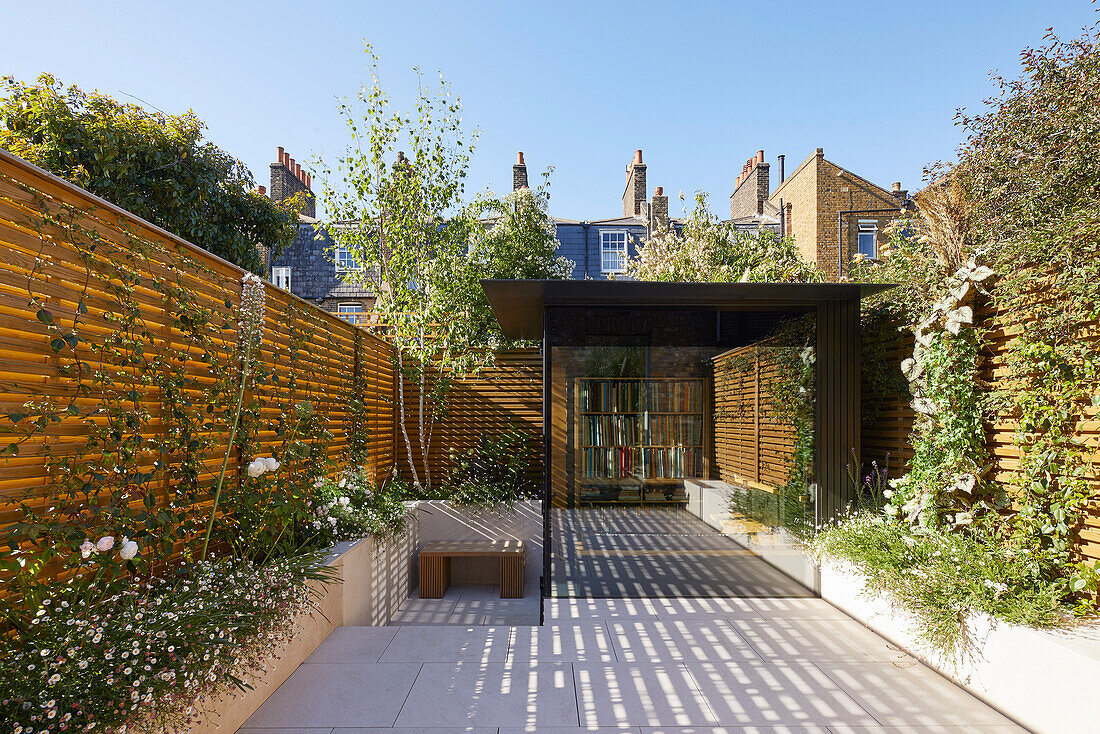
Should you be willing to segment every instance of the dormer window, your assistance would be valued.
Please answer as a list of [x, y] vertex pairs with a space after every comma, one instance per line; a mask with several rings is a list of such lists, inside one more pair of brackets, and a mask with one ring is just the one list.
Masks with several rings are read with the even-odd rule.
[[337, 247], [334, 251], [335, 268], [337, 273], [346, 272], [354, 272], [361, 271], [362, 267], [356, 260], [352, 252], [349, 248]]
[[277, 287], [289, 292], [291, 291], [291, 275], [292, 271], [291, 267], [273, 267], [271, 282]]

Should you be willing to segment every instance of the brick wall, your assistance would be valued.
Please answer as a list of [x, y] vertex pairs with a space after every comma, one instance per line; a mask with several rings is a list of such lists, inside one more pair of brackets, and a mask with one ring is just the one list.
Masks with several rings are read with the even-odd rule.
[[528, 181], [527, 168], [524, 159], [524, 154], [521, 152], [517, 152], [517, 162], [513, 167], [513, 192], [522, 188], [528, 188]]
[[623, 197], [623, 216], [637, 216], [641, 214], [642, 205], [647, 199], [646, 189], [646, 167], [642, 160], [642, 151], [637, 149], [632, 163], [628, 166], [626, 186]]
[[309, 201], [301, 213], [313, 219], [316, 215], [315, 200], [310, 187], [311, 181], [309, 174], [302, 171], [300, 165], [280, 146], [277, 150], [278, 161], [270, 164], [270, 196], [273, 201], [280, 202], [290, 198], [300, 192], [305, 192]]
[[[794, 237], [799, 251], [806, 260], [816, 264], [831, 282], [837, 280], [840, 274], [840, 242], [844, 245], [843, 273], [846, 274], [852, 253], [856, 251], [858, 219], [875, 219], [879, 224], [879, 233], [900, 211], [903, 201], [890, 193], [824, 158], [823, 149], [818, 148], [771, 195], [770, 202], [778, 207], [780, 197], [789, 211], [787, 233]], [[863, 214], [844, 214], [842, 228], [838, 234], [838, 217], [841, 212], [867, 211]]]
[[786, 234], [794, 238], [797, 247], [801, 255], [807, 262], [819, 264], [817, 248], [819, 236], [817, 225], [818, 209], [818, 200], [817, 191], [820, 165], [823, 160], [823, 149], [818, 150], [805, 160], [771, 195], [771, 202], [777, 206], [781, 197], [789, 212]]
[[770, 175], [770, 163], [754, 162], [750, 171], [735, 189], [730, 198], [730, 219], [755, 216], [763, 214], [765, 201], [769, 198]]

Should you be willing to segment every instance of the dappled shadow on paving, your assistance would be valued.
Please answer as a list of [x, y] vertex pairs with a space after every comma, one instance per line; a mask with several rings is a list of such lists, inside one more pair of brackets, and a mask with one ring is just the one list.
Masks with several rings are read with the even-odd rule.
[[552, 510], [552, 596], [591, 598], [731, 597], [811, 597], [812, 592], [765, 562], [749, 550], [718, 532], [685, 510], [665, 508], [613, 507]]

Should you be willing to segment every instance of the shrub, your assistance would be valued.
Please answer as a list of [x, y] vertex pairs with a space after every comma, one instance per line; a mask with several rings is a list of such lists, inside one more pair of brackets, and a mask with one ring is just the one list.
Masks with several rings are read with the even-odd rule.
[[812, 543], [817, 555], [847, 560], [865, 576], [868, 590], [885, 593], [921, 620], [916, 634], [940, 653], [954, 653], [966, 647], [965, 622], [973, 611], [983, 612], [1009, 623], [1048, 627], [1064, 623], [1067, 617], [1058, 592], [1033, 571], [1028, 550], [1005, 547], [1002, 541], [978, 530], [967, 535], [940, 530], [924, 531], [886, 520], [881, 514], [861, 511], [819, 534]]
[[174, 577], [132, 584], [126, 590], [102, 599], [96, 589], [77, 579], [57, 587], [18, 634], [1, 637], [0, 716], [16, 734], [46, 731], [186, 731], [196, 714], [195, 702], [244, 686], [244, 676], [258, 672], [265, 659], [290, 637], [296, 617], [314, 608], [318, 585], [333, 579], [319, 554], [305, 554], [260, 566], [241, 561], [198, 562]]

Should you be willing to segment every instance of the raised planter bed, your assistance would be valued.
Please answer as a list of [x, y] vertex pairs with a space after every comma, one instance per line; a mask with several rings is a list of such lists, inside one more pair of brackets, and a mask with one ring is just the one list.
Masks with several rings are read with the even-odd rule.
[[419, 533], [413, 504], [410, 508], [408, 527], [402, 535], [388, 542], [380, 543], [370, 538], [340, 543], [330, 553], [328, 564], [338, 570], [342, 582], [327, 586], [318, 611], [298, 621], [293, 639], [263, 665], [264, 673], [247, 681], [252, 690], [228, 694], [216, 701], [204, 704], [209, 713], [189, 730], [194, 734], [233, 734], [337, 626], [345, 625], [386, 625], [406, 599], [414, 583], [415, 552], [419, 542]]
[[1095, 695], [1100, 682], [1100, 625], [1085, 625], [1069, 630], [1042, 630], [1006, 624], [985, 615], [973, 614], [966, 623], [970, 644], [956, 659], [947, 659], [933, 652], [916, 638], [916, 618], [886, 597], [865, 592], [865, 578], [848, 564], [825, 562], [820, 569], [821, 597], [1025, 726], [1042, 734], [1093, 734], [1100, 725], [1100, 696]]

